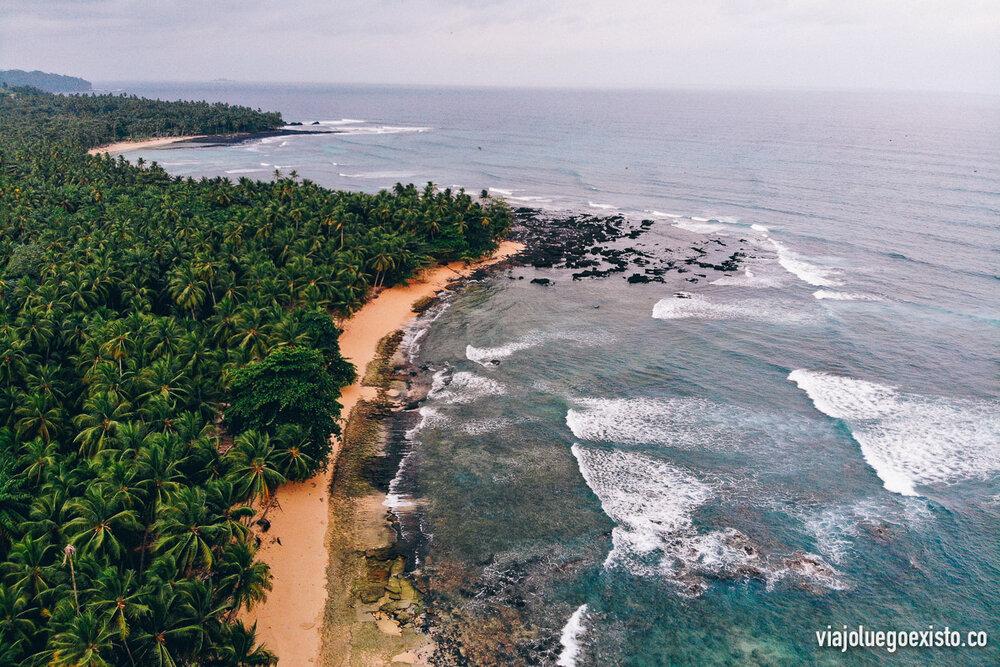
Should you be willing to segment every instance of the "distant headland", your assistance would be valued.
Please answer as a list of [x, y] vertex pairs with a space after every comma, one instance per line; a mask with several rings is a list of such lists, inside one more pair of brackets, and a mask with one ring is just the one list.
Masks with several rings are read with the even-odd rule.
[[92, 90], [92, 84], [87, 80], [77, 77], [48, 73], [36, 70], [30, 72], [17, 69], [0, 70], [0, 84], [6, 87], [29, 86], [48, 92], [86, 92]]

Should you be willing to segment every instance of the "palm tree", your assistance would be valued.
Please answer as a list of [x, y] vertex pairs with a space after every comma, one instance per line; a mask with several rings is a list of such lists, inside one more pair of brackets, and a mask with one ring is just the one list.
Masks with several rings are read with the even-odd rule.
[[233, 464], [229, 476], [233, 481], [239, 495], [252, 503], [259, 499], [266, 508], [276, 490], [286, 480], [274, 464], [275, 452], [268, 435], [252, 430], [248, 430], [235, 438], [233, 448], [227, 453]]
[[265, 321], [264, 310], [257, 308], [252, 308], [240, 314], [242, 315], [235, 322], [236, 333], [232, 335], [228, 345], [248, 350], [256, 358], [263, 358], [266, 354], [269, 344], [269, 333], [272, 326]]
[[56, 444], [37, 438], [22, 445], [22, 452], [18, 460], [18, 465], [21, 469], [23, 474], [28, 481], [36, 485], [40, 485], [47, 475], [48, 471], [55, 467], [58, 448]]
[[257, 603], [265, 600], [268, 592], [272, 591], [272, 579], [269, 566], [265, 563], [255, 560], [256, 549], [247, 541], [238, 541], [226, 547], [219, 568], [219, 593], [232, 600], [228, 620], [232, 620], [241, 608], [252, 609]]
[[74, 422], [79, 431], [74, 441], [80, 443], [80, 455], [86, 457], [92, 457], [104, 449], [105, 440], [114, 437], [116, 430], [129, 415], [127, 407], [119, 402], [114, 395], [107, 393], [99, 393], [84, 402], [84, 413], [74, 418]]
[[201, 279], [190, 265], [184, 264], [171, 272], [168, 283], [171, 297], [179, 307], [189, 310], [192, 319], [196, 319], [196, 312], [204, 303], [208, 288], [207, 283]]
[[185, 331], [174, 318], [164, 317], [157, 319], [152, 329], [147, 345], [151, 344], [150, 353], [155, 358], [174, 355], [178, 349], [179, 342]]
[[4, 383], [13, 383], [25, 375], [28, 359], [28, 355], [23, 351], [24, 343], [10, 334], [0, 334], [0, 380]]
[[145, 525], [142, 541], [139, 547], [141, 555], [139, 568], [140, 572], [144, 569], [146, 553], [155, 517], [160, 506], [173, 493], [178, 489], [183, 476], [181, 465], [183, 461], [172, 456], [163, 444], [152, 444], [139, 450], [136, 461], [149, 497], [146, 514], [142, 519]]
[[114, 657], [114, 641], [115, 633], [97, 618], [93, 613], [88, 611], [77, 616], [66, 623], [53, 635], [48, 653], [50, 667], [111, 667], [115, 664]]
[[[15, 645], [30, 645], [32, 637], [35, 633], [36, 629], [33, 617], [36, 611], [31, 607], [29, 597], [22, 588], [15, 586], [0, 586], [0, 640], [0, 644]], [[4, 654], [0, 653], [0, 664], [5, 664], [2, 660]]]
[[125, 508], [136, 510], [142, 507], [144, 502], [148, 496], [147, 491], [148, 484], [141, 476], [135, 462], [130, 460], [126, 461], [118, 460], [109, 463], [105, 461], [95, 461], [95, 468], [98, 468], [99, 484], [103, 486], [112, 502], [116, 503]]
[[249, 534], [249, 529], [247, 525], [256, 512], [252, 507], [241, 502], [237, 497], [236, 488], [232, 482], [224, 479], [211, 480], [206, 486], [209, 506], [218, 518], [219, 536], [219, 542], [223, 544], [246, 540]]
[[139, 373], [139, 384], [145, 390], [138, 398], [144, 398], [154, 395], [159, 396], [171, 404], [188, 393], [185, 387], [188, 383], [184, 369], [177, 364], [172, 357], [163, 357], [153, 362]]
[[384, 273], [390, 269], [395, 267], [395, 258], [384, 249], [380, 249], [369, 261], [370, 265], [376, 272], [376, 278], [374, 286], [376, 289], [380, 287]]
[[178, 565], [189, 574], [197, 565], [209, 571], [214, 561], [213, 550], [220, 527], [206, 503], [206, 494], [201, 488], [183, 488], [171, 497], [170, 503], [162, 507], [155, 529], [159, 536], [155, 549], [157, 553], [165, 553], [175, 559]]
[[54, 548], [46, 539], [26, 536], [12, 546], [7, 565], [9, 569], [6, 580], [11, 590], [25, 591], [32, 599], [41, 599], [55, 584], [57, 576], [53, 567], [50, 555]]
[[83, 555], [93, 555], [114, 561], [120, 561], [125, 552], [126, 545], [122, 540], [126, 532], [142, 530], [133, 510], [122, 508], [120, 504], [109, 497], [103, 488], [97, 486], [88, 488], [84, 496], [78, 500], [70, 503], [70, 511], [75, 517], [66, 524], [65, 530], [71, 544], [76, 547]]
[[118, 366], [119, 376], [123, 375], [123, 360], [127, 358], [135, 348], [135, 342], [130, 333], [122, 326], [118, 323], [114, 323], [112, 337], [105, 342], [102, 351], [111, 359], [116, 362]]
[[20, 418], [16, 423], [19, 436], [31, 435], [40, 437], [46, 444], [62, 431], [62, 411], [53, 400], [42, 394], [31, 394], [26, 399], [23, 404], [16, 408], [15, 413]]
[[241, 621], [227, 626], [223, 640], [219, 642], [215, 650], [215, 656], [211, 664], [218, 667], [272, 667], [278, 663], [278, 657], [262, 646], [257, 644], [256, 635], [256, 623], [249, 628], [245, 627]]
[[132, 624], [149, 614], [149, 607], [141, 601], [148, 594], [148, 590], [137, 583], [134, 571], [130, 570], [123, 572], [108, 566], [96, 579], [94, 587], [90, 592], [90, 602], [87, 608], [109, 628], [115, 631], [125, 648], [131, 663], [135, 664], [128, 642]]
[[211, 257], [206, 255], [202, 255], [195, 260], [194, 266], [197, 277], [207, 284], [208, 292], [211, 296], [213, 308], [216, 304], [216, 300], [213, 282], [218, 272], [218, 267]]
[[193, 642], [200, 640], [202, 631], [193, 620], [194, 611], [187, 596], [178, 591], [173, 584], [163, 583], [150, 595], [145, 598], [149, 611], [148, 615], [139, 622], [134, 634], [136, 651], [141, 665], [152, 667], [178, 667], [185, 651], [191, 651]]
[[0, 547], [4, 546], [9, 539], [18, 532], [18, 526], [23, 519], [27, 500], [29, 496], [22, 488], [22, 479], [8, 474], [13, 462], [11, 457], [0, 449]]

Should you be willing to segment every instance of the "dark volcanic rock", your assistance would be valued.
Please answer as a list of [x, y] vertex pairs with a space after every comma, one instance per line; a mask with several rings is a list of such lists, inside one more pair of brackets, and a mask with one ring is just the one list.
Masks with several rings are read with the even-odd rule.
[[[689, 272], [682, 265], [722, 272], [735, 272], [746, 255], [741, 247], [727, 256], [722, 254], [725, 242], [718, 239], [706, 239], [701, 246], [669, 243], [678, 250], [657, 242], [636, 242], [625, 246], [626, 240], [637, 241], [654, 229], [660, 230], [652, 219], [637, 221], [618, 214], [604, 217], [581, 213], [559, 214], [522, 207], [514, 210], [515, 220], [512, 236], [527, 247], [517, 257], [518, 261], [538, 268], [571, 270], [573, 280], [608, 278], [619, 272], [629, 283], [666, 282], [663, 276], [670, 270]], [[698, 273], [697, 276], [713, 279], [708, 273]]]
[[553, 284], [551, 280], [547, 278], [536, 278], [529, 281], [533, 284], [536, 284], [545, 286]]

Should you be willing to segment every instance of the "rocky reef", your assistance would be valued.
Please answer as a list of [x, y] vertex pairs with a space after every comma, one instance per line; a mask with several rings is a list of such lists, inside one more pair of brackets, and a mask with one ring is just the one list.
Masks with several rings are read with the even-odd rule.
[[[540, 269], [569, 269], [573, 280], [610, 277], [619, 274], [631, 284], [664, 283], [669, 272], [680, 274], [691, 273], [683, 279], [693, 284], [712, 276], [708, 272], [727, 276], [737, 272], [749, 252], [746, 239], [716, 238], [701, 240], [695, 245], [686, 245], [682, 237], [685, 233], [678, 230], [669, 242], [661, 236], [650, 241], [651, 231], [661, 223], [648, 219], [634, 220], [621, 215], [599, 216], [582, 213], [557, 213], [519, 207], [515, 212], [515, 223], [511, 237], [527, 246], [518, 256], [518, 261]], [[544, 286], [554, 282], [547, 278], [539, 278], [531, 281]]]

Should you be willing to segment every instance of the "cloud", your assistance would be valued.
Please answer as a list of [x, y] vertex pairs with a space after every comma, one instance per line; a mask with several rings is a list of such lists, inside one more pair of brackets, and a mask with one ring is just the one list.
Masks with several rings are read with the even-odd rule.
[[285, 2], [89, 0], [0, 0], [0, 65], [64, 72], [98, 80], [201, 80], [212, 79], [461, 84], [596, 86], [783, 86], [938, 89], [1000, 93], [1000, 4], [975, 0], [551, 0], [541, 3], [524, 0], [289, 0]]

